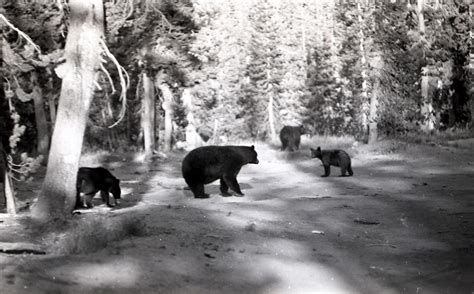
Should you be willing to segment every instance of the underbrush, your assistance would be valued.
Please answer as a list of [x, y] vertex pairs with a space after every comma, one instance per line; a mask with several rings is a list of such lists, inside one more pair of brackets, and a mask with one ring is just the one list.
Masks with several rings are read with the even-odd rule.
[[[287, 151], [278, 153], [276, 156], [280, 159], [291, 160], [304, 160], [310, 158], [311, 153], [310, 148], [316, 149], [317, 147], [321, 147], [321, 149], [343, 149], [347, 151], [351, 154], [353, 154], [356, 152], [355, 148], [359, 143], [351, 136], [316, 136], [310, 137], [306, 135], [302, 135], [301, 140], [300, 149], [296, 151], [292, 152]], [[281, 143], [279, 139], [277, 140], [273, 140], [268, 143], [271, 148], [277, 150], [281, 150]]]
[[119, 241], [130, 237], [139, 236], [143, 236], [147, 234], [147, 228], [142, 218], [135, 216], [107, 214], [95, 214], [89, 213], [85, 215], [76, 215], [69, 221], [58, 229], [47, 232], [42, 238], [49, 254], [55, 254], [62, 255], [88, 253], [96, 251], [106, 247], [109, 243]]
[[438, 131], [431, 133], [427, 133], [420, 131], [416, 131], [410, 132], [400, 136], [394, 137], [393, 139], [406, 142], [408, 143], [423, 144], [448, 145], [452, 141], [462, 140], [472, 138], [474, 138], [474, 128], [462, 128], [455, 127], [442, 131]]

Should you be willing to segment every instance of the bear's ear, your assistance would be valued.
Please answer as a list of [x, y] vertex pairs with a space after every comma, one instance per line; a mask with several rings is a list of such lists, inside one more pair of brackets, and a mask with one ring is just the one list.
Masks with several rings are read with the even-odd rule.
[[254, 145], [251, 145], [251, 149], [254, 150], [255, 150], [255, 149]]
[[311, 152], [312, 152], [316, 151], [312, 148], [310, 148]]
[[321, 151], [321, 149], [318, 145], [317, 150], [317, 151]]

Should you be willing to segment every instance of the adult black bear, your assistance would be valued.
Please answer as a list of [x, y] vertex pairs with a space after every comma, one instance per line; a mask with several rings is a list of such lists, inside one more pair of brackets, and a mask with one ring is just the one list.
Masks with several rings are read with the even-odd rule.
[[343, 150], [322, 150], [318, 146], [316, 150], [311, 148], [311, 158], [319, 158], [322, 162], [325, 170], [325, 174], [321, 177], [326, 177], [330, 175], [330, 165], [341, 167], [341, 176], [346, 176], [346, 170], [352, 177], [353, 171], [351, 165], [351, 159], [349, 155]]
[[204, 193], [204, 186], [220, 178], [220, 190], [222, 196], [232, 196], [228, 191], [229, 188], [239, 195], [243, 196], [236, 178], [242, 166], [249, 163], [258, 164], [257, 153], [253, 145], [251, 146], [205, 146], [197, 148], [189, 152], [182, 161], [182, 174], [187, 184], [193, 193], [195, 198], [209, 198], [209, 194]]
[[[120, 180], [115, 177], [106, 169], [102, 167], [93, 168], [87, 167], [80, 167], [77, 174], [76, 191], [76, 208], [93, 208], [92, 199], [98, 191], [100, 191], [102, 200], [110, 207], [114, 206], [119, 204], [119, 200], [121, 197]], [[111, 204], [109, 198], [109, 193], [112, 193], [114, 200], [114, 204]], [[80, 192], [85, 194], [83, 201], [81, 201]]]
[[301, 138], [301, 134], [305, 133], [304, 132], [303, 126], [285, 126], [281, 129], [280, 134], [280, 139], [282, 143], [282, 146], [281, 150], [283, 151], [288, 148], [288, 150], [292, 152], [299, 149], [300, 142]]

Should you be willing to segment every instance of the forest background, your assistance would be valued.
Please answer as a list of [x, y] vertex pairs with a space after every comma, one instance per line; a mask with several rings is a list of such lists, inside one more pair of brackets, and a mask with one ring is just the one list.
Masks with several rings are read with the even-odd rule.
[[[84, 146], [87, 150], [106, 150], [121, 152], [143, 150], [149, 156], [158, 150], [168, 151], [177, 148], [207, 143], [222, 144], [250, 139], [274, 140], [283, 125], [303, 125], [308, 135], [350, 136], [364, 142], [373, 142], [382, 137], [420, 138], [420, 133], [464, 137], [472, 137], [473, 89], [472, 6], [469, 1], [286, 1], [226, 1], [226, 6], [219, 2], [202, 0], [122, 1], [103, 1], [105, 15], [104, 40], [107, 49], [103, 51], [85, 131]], [[8, 157], [10, 175], [24, 181], [25, 174], [47, 158], [61, 91], [60, 67], [65, 61], [64, 50], [70, 22], [70, 8], [64, 1], [3, 1], [2, 10], [2, 81], [5, 91], [1, 101], [2, 144]]]

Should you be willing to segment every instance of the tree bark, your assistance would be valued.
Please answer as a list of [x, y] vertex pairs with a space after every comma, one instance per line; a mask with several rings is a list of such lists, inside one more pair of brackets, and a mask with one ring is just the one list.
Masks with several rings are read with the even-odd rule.
[[[423, 53], [424, 65], [421, 70], [421, 112], [423, 120], [421, 127], [423, 131], [428, 132], [432, 131], [434, 128], [434, 118], [432, 112], [433, 109], [431, 100], [428, 92], [429, 82], [428, 69], [426, 65], [426, 59], [424, 51]], [[420, 36], [425, 36], [425, 25], [423, 9], [424, 5], [424, 0], [418, 0], [417, 5], [418, 27]]]
[[66, 62], [57, 71], [63, 79], [55, 126], [52, 139], [46, 175], [38, 200], [32, 210], [32, 216], [41, 222], [67, 218], [75, 206], [76, 178], [81, 153], [88, 112], [94, 92], [94, 81], [100, 60], [100, 40], [104, 32], [103, 21], [104, 17], [103, 4], [102, 0], [69, 0], [70, 14], [70, 24], [67, 37], [65, 51]]
[[146, 159], [147, 158], [151, 157], [155, 148], [155, 101], [154, 86], [152, 81], [150, 77], [145, 73], [143, 73], [143, 98], [142, 102], [143, 108], [142, 125], [144, 137], [144, 147]]
[[274, 105], [273, 96], [270, 92], [270, 95], [268, 105], [268, 111], [269, 123], [271, 140], [273, 141], [277, 139], [275, 126], [274, 119], [274, 114], [273, 109]]
[[14, 194], [13, 184], [10, 177], [8, 173], [9, 167], [8, 169], [8, 164], [6, 158], [6, 153], [1, 142], [0, 143], [0, 183], [3, 183], [3, 187], [2, 191], [4, 195], [6, 208], [8, 214], [12, 215], [16, 215], [16, 205], [15, 201]]
[[183, 106], [185, 110], [187, 123], [185, 136], [186, 144], [187, 148], [193, 149], [199, 146], [203, 145], [203, 141], [197, 131], [194, 118], [193, 109], [193, 104], [191, 92], [189, 89], [184, 89], [182, 94], [182, 98]]
[[369, 122], [369, 131], [368, 144], [372, 144], [376, 142], [378, 137], [377, 124], [377, 115], [378, 95], [379, 81], [377, 80], [374, 84], [372, 91], [372, 94], [370, 100]]
[[33, 99], [34, 103], [35, 117], [37, 133], [37, 153], [46, 157], [49, 147], [49, 139], [48, 126], [45, 112], [43, 102], [43, 96], [42, 89], [38, 82], [38, 77], [36, 72], [32, 70], [31, 75], [31, 81], [33, 85]]
[[370, 112], [370, 103], [368, 97], [368, 89], [367, 73], [366, 69], [367, 63], [364, 44], [365, 44], [365, 36], [363, 28], [364, 21], [363, 16], [363, 11], [359, 0], [357, 4], [358, 14], [358, 21], [360, 26], [360, 30], [359, 49], [361, 60], [361, 75], [362, 81], [361, 90], [362, 106], [361, 123], [364, 136], [366, 136], [369, 132], [369, 125], [368, 112]]
[[[0, 70], [0, 183], [4, 182], [2, 190], [5, 198], [5, 203], [7, 211], [10, 215], [16, 215], [16, 209], [13, 186], [12, 182], [8, 173], [9, 169], [7, 159], [7, 154], [10, 152], [9, 141], [10, 134], [9, 133], [8, 121], [10, 118], [10, 114], [4, 90], [4, 82], [3, 71]], [[0, 66], [3, 66], [3, 37], [0, 37]], [[3, 24], [0, 24], [0, 36], [2, 36], [3, 30]]]
[[168, 84], [164, 83], [159, 83], [157, 87], [159, 88], [162, 94], [163, 100], [162, 107], [165, 112], [164, 127], [165, 128], [164, 133], [164, 151], [169, 152], [172, 148], [172, 140], [173, 118], [174, 114], [173, 105], [173, 96]]

